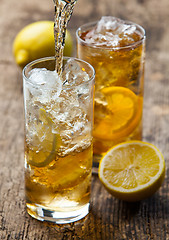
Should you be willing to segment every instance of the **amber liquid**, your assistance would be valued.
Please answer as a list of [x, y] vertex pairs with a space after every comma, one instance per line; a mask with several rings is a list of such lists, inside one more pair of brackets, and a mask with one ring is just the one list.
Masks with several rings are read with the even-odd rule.
[[[31, 159], [31, 162], [36, 161], [35, 157], [36, 151], [36, 147], [30, 147], [28, 143], [26, 146], [26, 151], [25, 155], [26, 157], [27, 167], [25, 176], [26, 182], [26, 198], [27, 204], [31, 205], [34, 203], [45, 208], [49, 210], [56, 211], [71, 211], [76, 210], [80, 208], [89, 202], [90, 192], [91, 171], [92, 157], [92, 148], [91, 146], [85, 149], [80, 152], [73, 152], [66, 156], [61, 157], [56, 154], [52, 161], [51, 159], [50, 163], [42, 167], [34, 166], [37, 164], [29, 164]], [[42, 150], [38, 152], [39, 156], [43, 159], [46, 154], [47, 153]]]
[[[93, 148], [90, 136], [86, 135], [80, 136], [73, 133], [73, 137], [71, 141], [67, 136], [67, 122], [61, 122], [59, 125], [59, 133], [54, 133], [55, 123], [59, 117], [57, 114], [52, 116], [50, 111], [46, 111], [50, 105], [37, 108], [37, 105], [33, 105], [36, 110], [29, 114], [27, 121], [27, 128], [30, 131], [26, 133], [25, 144], [25, 173], [26, 195], [26, 200], [29, 213], [37, 218], [36, 214], [33, 210], [35, 206], [42, 207], [47, 210], [63, 212], [77, 210], [83, 207], [84, 205], [89, 203], [91, 179], [92, 160], [93, 154]], [[84, 141], [82, 145], [82, 137]], [[71, 131], [73, 132], [73, 126]]]
[[[91, 174], [93, 151], [92, 141], [90, 136], [87, 144], [83, 143], [83, 147], [78, 146], [78, 135], [76, 139], [76, 144], [67, 139], [67, 134], [65, 130], [67, 127], [67, 122], [56, 123], [57, 115], [57, 106], [53, 118], [55, 118], [55, 123], [51, 118], [52, 107], [54, 103], [49, 101], [45, 107], [41, 103], [34, 101], [34, 95], [31, 100], [29, 98], [29, 104], [30, 110], [26, 105], [26, 118], [27, 116], [26, 125], [25, 154], [25, 174], [26, 196], [27, 209], [30, 214], [39, 220], [38, 207], [45, 210], [60, 212], [66, 212], [77, 211], [85, 206], [88, 206], [90, 194]], [[59, 0], [55, 0], [55, 24], [54, 28], [56, 56], [55, 55], [56, 65], [56, 70], [61, 77], [62, 73], [63, 61], [63, 51], [67, 24], [70, 19], [74, 5], [76, 1]], [[59, 133], [55, 134], [52, 129], [55, 129], [55, 125], [59, 124]], [[71, 148], [70, 152], [65, 154], [65, 148], [67, 152]], [[85, 138], [85, 136], [80, 136], [80, 138]], [[77, 145], [73, 148], [73, 144]], [[73, 121], [72, 123], [72, 130], [73, 128]]]
[[56, 70], [60, 76], [62, 74], [63, 60], [63, 54], [65, 43], [65, 39], [66, 29], [69, 21], [73, 12], [74, 6], [77, 1], [78, 0], [52, 0], [54, 1], [55, 11], [54, 31], [55, 43], [55, 56], [56, 66]]
[[[113, 146], [118, 143], [134, 139], [141, 140], [142, 136], [142, 117], [144, 74], [144, 41], [139, 41], [142, 37], [140, 34], [134, 33], [132, 37], [139, 44], [134, 44], [130, 47], [124, 47], [128, 45], [127, 39], [122, 39], [118, 47], [120, 48], [115, 48], [107, 47], [106, 43], [101, 47], [95, 47], [94, 44], [92, 45], [85, 43], [86, 36], [89, 32], [89, 30], [79, 32], [79, 38], [84, 41], [77, 40], [77, 53], [78, 57], [90, 63], [94, 67], [96, 72], [95, 83], [95, 95], [94, 118], [94, 129], [93, 133], [94, 139], [94, 160], [99, 161], [102, 155], [106, 152]], [[128, 125], [126, 125], [126, 129], [128, 129], [125, 134], [121, 134], [117, 131], [114, 135], [117, 134], [117, 137], [111, 137], [110, 133], [111, 129], [111, 123], [106, 123], [105, 120], [107, 117], [112, 118], [113, 123], [113, 111], [110, 115], [110, 111], [108, 107], [108, 104], [102, 92], [104, 88], [112, 87], [114, 86], [121, 86], [129, 89], [138, 96], [139, 106], [139, 119], [133, 128], [130, 128], [130, 131]], [[101, 132], [105, 132], [105, 135], [101, 134]]]

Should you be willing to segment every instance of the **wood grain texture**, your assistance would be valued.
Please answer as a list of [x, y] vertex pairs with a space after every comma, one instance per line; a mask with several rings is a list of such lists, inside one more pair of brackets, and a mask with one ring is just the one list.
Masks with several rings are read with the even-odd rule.
[[92, 181], [91, 207], [89, 215], [84, 219], [73, 224], [62, 225], [58, 225], [40, 222], [30, 217], [26, 212], [24, 198], [24, 180], [23, 171], [24, 165], [23, 142], [24, 138], [23, 133], [23, 110], [22, 77], [21, 71], [15, 65], [12, 54], [12, 43], [19, 30], [27, 24], [39, 20], [47, 19], [53, 20], [54, 11], [52, 0], [34, 0], [24, 1], [12, 0], [8, 1], [4, 0], [0, 0], [0, 48], [1, 52], [0, 57], [0, 106], [0, 240], [62, 240], [66, 239], [85, 240], [117, 240], [125, 239], [134, 240], [144, 240], [155, 239], [164, 240], [169, 239], [169, 195], [168, 191], [169, 179], [169, 93], [169, 29], [168, 25], [169, 21], [169, 0], [117, 0], [79, 0], [75, 7], [74, 12], [69, 24], [69, 28], [73, 36], [75, 45], [75, 31], [78, 26], [86, 22], [98, 20], [103, 15], [111, 15], [136, 22], [145, 28], [147, 37], [146, 58], [145, 85], [144, 112], [144, 130], [143, 132], [144, 140], [154, 144], [163, 152], [166, 162], [166, 177], [163, 185], [158, 192], [148, 199], [137, 203], [127, 203], [113, 198], [104, 188], [96, 176], [93, 176]]

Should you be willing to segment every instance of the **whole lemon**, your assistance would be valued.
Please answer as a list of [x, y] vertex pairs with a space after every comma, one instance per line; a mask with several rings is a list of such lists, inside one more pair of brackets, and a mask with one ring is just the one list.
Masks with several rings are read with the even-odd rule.
[[[23, 28], [17, 35], [14, 40], [13, 45], [13, 53], [16, 63], [22, 68], [28, 63], [39, 58], [51, 56], [55, 55], [54, 29], [54, 23], [51, 21], [39, 21], [30, 24]], [[70, 33], [67, 29], [66, 31], [66, 35], [64, 53], [65, 56], [71, 56], [73, 48], [73, 43], [72, 38]]]

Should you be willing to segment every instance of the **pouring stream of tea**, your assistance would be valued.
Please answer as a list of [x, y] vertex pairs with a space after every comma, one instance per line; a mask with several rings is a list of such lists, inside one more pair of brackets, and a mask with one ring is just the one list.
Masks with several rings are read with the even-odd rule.
[[66, 29], [69, 21], [73, 12], [74, 6], [77, 1], [78, 0], [53, 0], [55, 8], [54, 28], [55, 46], [55, 62], [56, 60], [55, 67], [56, 71], [60, 77], [62, 73], [63, 61], [63, 52], [65, 43], [65, 39]]

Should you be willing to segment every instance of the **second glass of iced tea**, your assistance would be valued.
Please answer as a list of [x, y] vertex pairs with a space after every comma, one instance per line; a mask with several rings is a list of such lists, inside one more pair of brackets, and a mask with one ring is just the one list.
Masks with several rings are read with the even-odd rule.
[[82, 59], [90, 63], [94, 67], [96, 72], [95, 83], [95, 95], [94, 118], [94, 128], [93, 132], [94, 140], [94, 162], [97, 167], [99, 161], [103, 154], [109, 150], [112, 146], [121, 142], [135, 139], [136, 140], [141, 140], [142, 136], [142, 122], [143, 100], [144, 76], [145, 43], [145, 32], [142, 27], [134, 23], [126, 21], [113, 17], [105, 16], [107, 17], [102, 17], [100, 21], [86, 24], [78, 28], [76, 33], [77, 43], [77, 56]]

